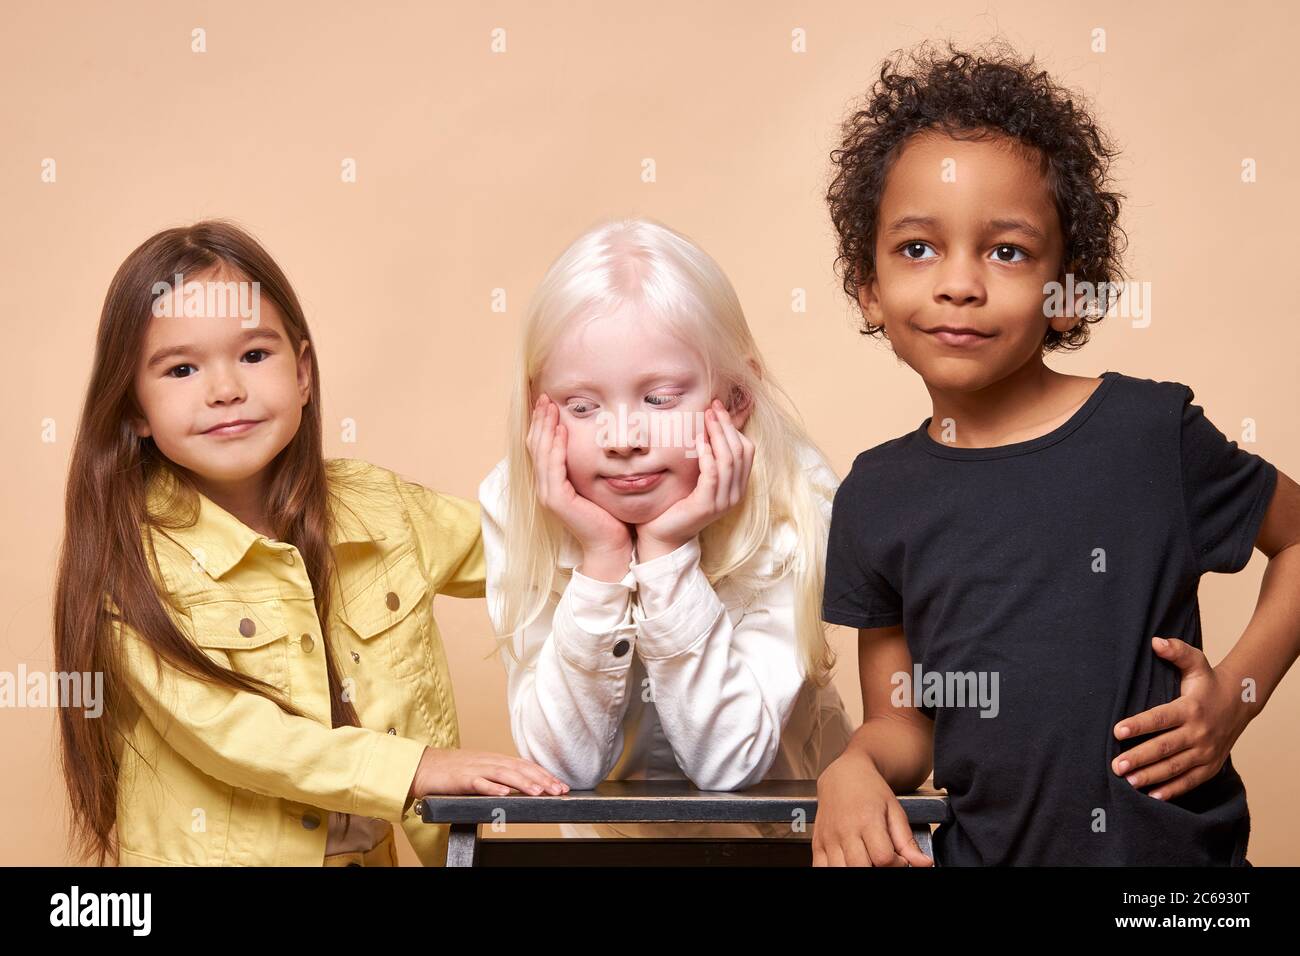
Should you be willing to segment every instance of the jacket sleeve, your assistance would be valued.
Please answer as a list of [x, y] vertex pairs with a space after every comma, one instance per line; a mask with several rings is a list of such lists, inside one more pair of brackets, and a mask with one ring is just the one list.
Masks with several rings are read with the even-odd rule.
[[[500, 655], [507, 671], [507, 690], [513, 738], [520, 755], [539, 764], [576, 789], [591, 789], [608, 775], [624, 748], [622, 722], [627, 709], [634, 628], [631, 619], [631, 571], [619, 582], [603, 582], [586, 577], [575, 569], [561, 597], [553, 594], [534, 621], [513, 633]], [[504, 514], [505, 492], [503, 468], [499, 468], [480, 485], [489, 610], [496, 635], [504, 635], [501, 582], [504, 575]]]
[[[633, 611], [639, 632], [637, 651], [645, 665], [658, 717], [681, 769], [702, 790], [740, 790], [764, 778], [779, 753], [781, 738], [805, 679], [796, 623], [798, 594], [793, 569], [776, 577], [776, 555], [785, 552], [784, 542], [768, 542], [761, 555], [770, 578], [734, 627], [724, 605], [701, 568], [698, 536], [670, 553], [631, 567], [639, 594]], [[819, 457], [810, 456], [806, 466], [822, 493], [819, 502], [824, 520], [829, 522], [837, 477]], [[787, 522], [778, 530], [793, 540], [793, 530]]]
[[640, 597], [634, 615], [640, 628], [637, 649], [649, 675], [655, 708], [676, 759], [686, 776], [700, 789], [729, 791], [746, 787], [762, 779], [776, 758], [783, 730], [804, 681], [795, 624], [795, 578], [792, 572], [769, 584], [735, 626], [700, 566], [698, 537], [669, 554], [632, 566]]
[[114, 617], [109, 631], [128, 691], [144, 715], [176, 752], [207, 775], [242, 789], [327, 810], [361, 814], [399, 823], [425, 743], [351, 725], [332, 729], [310, 718], [286, 714], [271, 700], [251, 692], [232, 689], [195, 678], [162, 660], [134, 629]]
[[436, 592], [462, 598], [478, 598], [485, 596], [485, 566], [479, 505], [474, 501], [438, 492], [416, 483], [398, 479], [398, 489]]
[[402, 828], [423, 867], [436, 867], [445, 866], [449, 839], [450, 826], [446, 824], [424, 822], [419, 814], [413, 809], [406, 814], [402, 824]]

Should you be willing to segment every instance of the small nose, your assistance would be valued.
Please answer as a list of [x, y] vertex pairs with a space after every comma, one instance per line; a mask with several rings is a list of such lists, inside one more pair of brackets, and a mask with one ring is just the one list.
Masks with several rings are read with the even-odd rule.
[[213, 404], [228, 404], [232, 402], [242, 400], [245, 396], [245, 389], [238, 372], [224, 365], [219, 364], [212, 367], [209, 379], [209, 402]]
[[648, 438], [641, 414], [623, 413], [612, 417], [603, 430], [601, 446], [607, 453], [622, 456], [644, 451], [648, 446]]
[[954, 253], [941, 265], [934, 294], [937, 300], [959, 304], [974, 303], [984, 300], [984, 289], [975, 263], [969, 255], [962, 253]]
[[648, 445], [638, 435], [630, 435], [626, 436], [611, 436], [611, 440], [605, 445], [605, 451], [618, 455], [628, 455], [643, 452]]

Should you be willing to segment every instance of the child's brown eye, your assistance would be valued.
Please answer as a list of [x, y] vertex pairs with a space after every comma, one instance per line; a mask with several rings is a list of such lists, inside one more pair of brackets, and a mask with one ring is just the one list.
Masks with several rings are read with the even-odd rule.
[[919, 259], [923, 257], [919, 255], [914, 256], [909, 254], [910, 251], [923, 251], [930, 248], [928, 243], [917, 241], [906, 243], [903, 248], [904, 256], [908, 258]]
[[180, 375], [174, 374], [182, 369], [192, 369], [194, 366], [187, 364], [182, 364], [169, 369], [167, 373], [166, 373], [168, 377], [182, 378], [189, 377], [188, 374]]
[[255, 360], [254, 365], [258, 362], [264, 361], [265, 357], [269, 355], [269, 351], [262, 349], [258, 349], [252, 350], [244, 354], [246, 359], [249, 355], [258, 355], [262, 357]]
[[1020, 253], [1023, 258], [1025, 255], [1021, 249], [1012, 245], [1001, 245], [995, 248], [995, 255], [999, 255], [999, 261], [1010, 262], [1021, 261], [1020, 259], [1008, 258], [1001, 258], [1002, 252], [1008, 252], [1012, 254]]

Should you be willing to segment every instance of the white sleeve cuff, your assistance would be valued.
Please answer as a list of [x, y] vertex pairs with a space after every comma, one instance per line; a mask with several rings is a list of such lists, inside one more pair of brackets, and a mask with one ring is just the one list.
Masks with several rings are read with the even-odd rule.
[[690, 649], [699, 640], [711, 631], [725, 608], [699, 565], [700, 549], [696, 538], [675, 551], [641, 565], [633, 565], [632, 570], [639, 583], [638, 600], [632, 606], [633, 619], [638, 624], [638, 652], [644, 661], [676, 656]]
[[574, 568], [567, 590], [570, 594], [570, 608], [574, 620], [586, 631], [593, 633], [605, 632], [623, 622], [626, 617], [632, 591], [635, 587], [635, 581], [630, 571], [619, 582], [608, 582], [588, 577]]
[[646, 617], [654, 617], [680, 601], [689, 588], [692, 570], [698, 570], [701, 552], [698, 536], [673, 551], [643, 563], [632, 563], [631, 570], [637, 585], [638, 601]]
[[634, 581], [630, 572], [619, 582], [604, 582], [589, 578], [574, 570], [571, 579], [555, 609], [552, 631], [558, 653], [573, 665], [588, 671], [626, 671], [633, 657], [631, 652], [636, 639], [636, 626], [632, 619], [632, 593]]

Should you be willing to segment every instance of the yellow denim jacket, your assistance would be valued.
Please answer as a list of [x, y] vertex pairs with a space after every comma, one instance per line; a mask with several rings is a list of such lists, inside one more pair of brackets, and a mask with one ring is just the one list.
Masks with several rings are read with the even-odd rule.
[[[126, 681], [120, 757], [117, 827], [120, 865], [322, 865], [326, 843], [328, 812], [355, 813], [401, 823], [424, 866], [445, 864], [447, 827], [422, 823], [406, 797], [424, 747], [459, 747], [459, 734], [449, 670], [431, 604], [435, 594], [481, 598], [486, 583], [478, 503], [435, 492], [368, 463], [342, 458], [326, 462], [330, 485], [344, 507], [335, 507], [332, 539], [337, 565], [329, 632], [343, 683], [363, 726], [332, 728], [322, 633], [308, 576], [296, 547], [262, 536], [202, 495], [197, 523], [183, 530], [150, 531], [159, 561], [154, 570], [175, 606], [168, 613], [211, 659], [281, 688], [309, 717], [290, 716], [265, 697], [212, 685], [162, 664], [134, 630], [114, 621], [111, 634]], [[154, 511], [175, 479], [161, 470], [147, 492]]]

